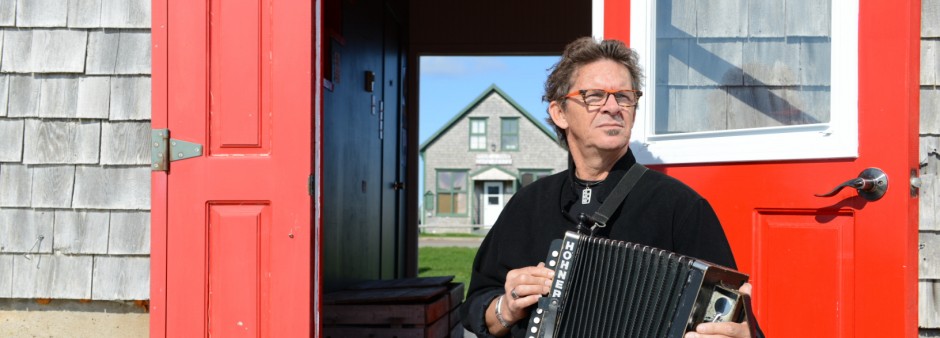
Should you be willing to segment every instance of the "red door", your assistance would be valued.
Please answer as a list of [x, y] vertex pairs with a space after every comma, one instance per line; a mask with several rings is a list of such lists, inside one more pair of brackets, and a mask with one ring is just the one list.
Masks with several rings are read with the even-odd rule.
[[[694, 144], [673, 150], [680, 152], [714, 151], [722, 163], [705, 160], [669, 161], [670, 155], [655, 150], [675, 137], [668, 135], [656, 138], [653, 117], [639, 117], [633, 134], [652, 135], [631, 145], [660, 169], [692, 186], [709, 200], [720, 217], [741, 270], [751, 274], [756, 312], [765, 333], [772, 337], [917, 337], [917, 194], [908, 181], [918, 170], [917, 157], [920, 3], [914, 0], [892, 2], [862, 1], [846, 13], [837, 7], [808, 9], [806, 17], [824, 9], [851, 22], [857, 19], [857, 27], [838, 20], [831, 22], [832, 40], [800, 37], [775, 40], [766, 36], [761, 41], [780, 41], [779, 48], [785, 56], [788, 44], [832, 41], [832, 53], [854, 53], [849, 59], [831, 58], [832, 70], [848, 64], [853, 68], [821, 86], [830, 91], [834, 108], [849, 110], [858, 122], [836, 125], [836, 112], [832, 113], [832, 128], [816, 132], [823, 138], [843, 132], [847, 126], [858, 133], [848, 141], [850, 154], [774, 160], [773, 156], [798, 148], [811, 152], [828, 146], [800, 141], [766, 144], [752, 153], [742, 152], [736, 157], [721, 157], [738, 148], [700, 149]], [[670, 81], [689, 81], [676, 91], [697, 90], [714, 84], [724, 108], [705, 112], [683, 128], [698, 128], [713, 121], [715, 114], [727, 116], [726, 123], [741, 122], [733, 115], [747, 109], [735, 104], [736, 87], [757, 83], [766, 86], [766, 105], [797, 106], [791, 99], [811, 90], [785, 83], [786, 58], [768, 63], [769, 75], [761, 75], [761, 68], [748, 63], [748, 56], [770, 51], [743, 46], [737, 55], [734, 38], [714, 39], [721, 34], [751, 39], [779, 26], [804, 28], [810, 24], [763, 16], [745, 25], [729, 27], [709, 22], [674, 19], [703, 13], [704, 8], [692, 6], [663, 7], [664, 0], [645, 9], [643, 4], [605, 0], [602, 30], [594, 35], [630, 40], [634, 48], [672, 52], [648, 72], [646, 90], [679, 111], [697, 111], [695, 106], [681, 106], [681, 97], [664, 99]], [[870, 167], [881, 168], [888, 176], [888, 192], [878, 201], [867, 201], [850, 187], [831, 197], [818, 197]], [[666, 28], [669, 41], [654, 47], [637, 39], [637, 29]], [[836, 45], [837, 31], [846, 27], [857, 30], [857, 46], [841, 51]], [[779, 2], [751, 2], [750, 8], [731, 7], [713, 11], [728, 19]], [[696, 143], [740, 136], [732, 132], [712, 132], [706, 129], [687, 135], [703, 138]], [[858, 94], [848, 105], [836, 106], [835, 101], [847, 85]], [[657, 9], [671, 12], [673, 22], [640, 17]], [[826, 120], [810, 120], [804, 115], [805, 128], [826, 127]], [[690, 45], [679, 40], [692, 30], [700, 36]], [[711, 104], [717, 96], [700, 95], [698, 105]], [[779, 125], [784, 113], [767, 114]], [[783, 7], [779, 10], [798, 12], [806, 8]], [[761, 132], [779, 132], [783, 127], [757, 130]], [[797, 80], [810, 78], [813, 74], [797, 74]], [[797, 109], [788, 112], [811, 115]], [[641, 127], [639, 119], [651, 121]], [[798, 50], [811, 54], [811, 47]], [[739, 81], [729, 86], [722, 81]], [[672, 67], [669, 73], [658, 67]], [[743, 63], [733, 56], [743, 55]]]
[[170, 163], [168, 172], [155, 172], [152, 176], [153, 200], [152, 300], [151, 333], [152, 337], [309, 337], [313, 331], [311, 316], [311, 252], [313, 231], [308, 180], [312, 173], [313, 59], [313, 13], [310, 1], [282, 0], [237, 1], [207, 0], [154, 0], [153, 5], [153, 128], [168, 128], [172, 139], [203, 144], [202, 156]]

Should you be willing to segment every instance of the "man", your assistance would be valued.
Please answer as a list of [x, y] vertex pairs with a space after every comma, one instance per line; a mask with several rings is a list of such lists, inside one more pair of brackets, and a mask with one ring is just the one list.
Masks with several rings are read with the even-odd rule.
[[[642, 80], [636, 53], [619, 41], [609, 40], [598, 42], [590, 38], [581, 38], [568, 45], [559, 63], [554, 66], [545, 86], [545, 100], [549, 102], [549, 116], [561, 143], [569, 148], [569, 170], [541, 179], [518, 191], [505, 207], [499, 218], [482, 243], [474, 262], [467, 300], [461, 308], [464, 326], [481, 337], [524, 336], [530, 313], [541, 296], [548, 293], [554, 273], [543, 264], [550, 242], [577, 228], [579, 214], [592, 215], [635, 161], [629, 146]], [[654, 171], [647, 171], [597, 235], [656, 247], [735, 268], [734, 259], [718, 219], [707, 201], [681, 182]], [[709, 323], [700, 325], [685, 337], [749, 337], [748, 324], [728, 323]], [[742, 292], [750, 292], [749, 284], [744, 286]]]

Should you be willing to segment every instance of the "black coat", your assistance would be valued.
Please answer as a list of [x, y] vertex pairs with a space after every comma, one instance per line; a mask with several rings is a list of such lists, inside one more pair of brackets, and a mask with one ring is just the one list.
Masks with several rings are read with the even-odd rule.
[[[487, 332], [484, 313], [490, 302], [503, 292], [506, 274], [509, 270], [535, 265], [545, 260], [551, 242], [562, 237], [566, 231], [575, 230], [578, 222], [567, 213], [572, 205], [581, 201], [572, 182], [574, 166], [569, 156], [569, 170], [543, 178], [521, 189], [509, 200], [496, 222], [483, 241], [475, 259], [467, 299], [461, 308], [464, 327], [482, 337], [492, 337]], [[656, 171], [649, 170], [643, 176], [610, 219], [607, 226], [599, 235], [609, 238], [643, 244], [735, 268], [734, 257], [718, 219], [708, 202], [693, 190], [679, 181]], [[602, 204], [615, 185], [636, 160], [629, 151], [612, 169], [604, 183], [594, 189], [594, 194]], [[517, 322], [511, 329], [513, 337], [523, 337], [528, 322], [527, 318]]]

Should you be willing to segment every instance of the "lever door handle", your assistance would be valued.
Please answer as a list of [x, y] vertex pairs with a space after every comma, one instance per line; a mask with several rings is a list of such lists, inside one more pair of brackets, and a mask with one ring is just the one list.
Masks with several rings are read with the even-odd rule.
[[878, 168], [867, 168], [860, 173], [857, 177], [844, 182], [829, 192], [824, 194], [814, 194], [818, 197], [830, 197], [836, 195], [838, 192], [847, 187], [855, 188], [860, 196], [870, 201], [875, 201], [879, 199], [885, 194], [888, 187], [888, 177], [883, 171]]

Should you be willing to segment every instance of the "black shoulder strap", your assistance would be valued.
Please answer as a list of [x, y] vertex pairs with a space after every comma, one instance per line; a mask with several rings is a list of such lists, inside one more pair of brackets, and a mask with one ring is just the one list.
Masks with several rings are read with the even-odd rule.
[[634, 163], [617, 184], [607, 199], [591, 217], [597, 227], [605, 227], [610, 217], [623, 201], [646, 171], [649, 169], [638, 163]]

